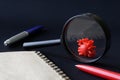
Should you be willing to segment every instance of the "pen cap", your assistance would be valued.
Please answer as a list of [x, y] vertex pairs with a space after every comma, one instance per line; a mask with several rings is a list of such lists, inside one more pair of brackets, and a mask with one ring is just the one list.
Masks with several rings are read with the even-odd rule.
[[85, 63], [89, 63], [94, 62], [101, 58], [106, 52], [109, 48], [110, 44], [110, 33], [107, 27], [103, 21], [102, 21], [100, 17], [99, 17], [94, 14], [90, 13], [85, 13], [87, 14], [77, 15], [71, 18], [65, 23], [61, 37], [61, 40], [64, 46], [69, 53], [73, 55], [75, 59], [81, 62]]
[[43, 29], [44, 27], [41, 25], [37, 25], [39, 26], [36, 26], [30, 29], [26, 30], [29, 34], [31, 34]]

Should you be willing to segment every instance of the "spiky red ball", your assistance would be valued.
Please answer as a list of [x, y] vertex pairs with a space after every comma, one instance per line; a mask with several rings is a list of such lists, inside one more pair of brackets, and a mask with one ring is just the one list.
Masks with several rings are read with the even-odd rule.
[[95, 46], [94, 45], [94, 40], [90, 40], [87, 38], [83, 38], [78, 40], [77, 39], [78, 47], [78, 52], [80, 56], [90, 57], [94, 57], [96, 53], [95, 48], [97, 47]]

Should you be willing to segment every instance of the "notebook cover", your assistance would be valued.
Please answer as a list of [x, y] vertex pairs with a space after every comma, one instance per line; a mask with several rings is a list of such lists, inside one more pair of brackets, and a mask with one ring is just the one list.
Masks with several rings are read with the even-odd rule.
[[49, 59], [39, 52], [31, 51], [18, 51], [14, 52], [1, 52], [0, 55], [0, 80], [70, 80], [69, 77], [66, 76], [66, 74], [64, 74], [62, 70], [57, 67], [54, 63], [49, 60]]

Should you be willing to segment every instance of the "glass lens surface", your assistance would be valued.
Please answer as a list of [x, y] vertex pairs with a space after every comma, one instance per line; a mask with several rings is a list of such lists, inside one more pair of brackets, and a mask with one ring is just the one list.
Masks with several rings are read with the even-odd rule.
[[[64, 44], [69, 52], [74, 56], [75, 56], [76, 59], [82, 62], [88, 63], [93, 62], [100, 58], [103, 55], [106, 48], [106, 36], [104, 31], [100, 24], [93, 18], [89, 16], [82, 15], [79, 15], [75, 16], [68, 20], [64, 26], [63, 36], [64, 38], [63, 37]], [[82, 45], [79, 45], [78, 47], [78, 42], [76, 41], [81, 40], [86, 38], [90, 40], [94, 41], [93, 46], [95, 46], [94, 50], [95, 55], [91, 57], [85, 56], [79, 54], [78, 49], [80, 47], [82, 47]], [[89, 53], [91, 53], [89, 47], [89, 46], [85, 48], [85, 51], [83, 50], [84, 51], [83, 54], [87, 49], [88, 54]]]

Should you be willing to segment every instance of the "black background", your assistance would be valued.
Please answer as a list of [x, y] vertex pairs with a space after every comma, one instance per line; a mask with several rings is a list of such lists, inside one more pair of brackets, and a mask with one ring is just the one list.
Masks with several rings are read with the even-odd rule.
[[[102, 59], [95, 63], [89, 64], [118, 72], [120, 72], [120, 61], [119, 63], [120, 57], [119, 48], [120, 42], [119, 44], [120, 39], [119, 35], [120, 33], [119, 28], [120, 30], [120, 1], [118, 0], [69, 0], [0, 0], [0, 51], [12, 51], [27, 50], [22, 47], [22, 43], [28, 41], [35, 41], [42, 40], [55, 39], [60, 38], [61, 33], [64, 23], [71, 17], [80, 14], [90, 12], [90, 13], [94, 13], [100, 16], [107, 24], [111, 32], [111, 47], [109, 51], [107, 53]], [[87, 80], [102, 80], [102, 79], [89, 74], [83, 72], [75, 68], [74, 64], [81, 64], [81, 63], [74, 60], [65, 50], [62, 45], [56, 45], [58, 46], [44, 47], [29, 49], [30, 50], [39, 50], [43, 53], [50, 59], [54, 62], [73, 80], [82, 80], [80, 79]], [[30, 28], [37, 25], [44, 25], [48, 30], [45, 32], [40, 33], [27, 38], [9, 47], [4, 47], [3, 43], [6, 39], [20, 32]]]

